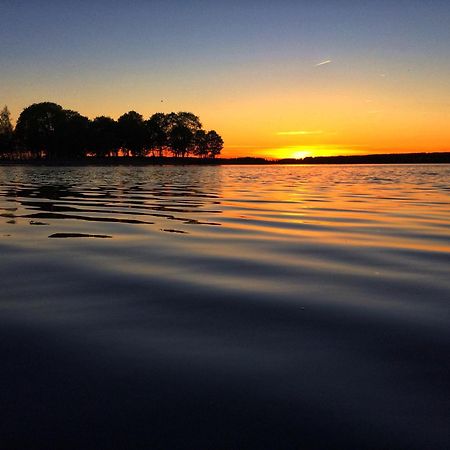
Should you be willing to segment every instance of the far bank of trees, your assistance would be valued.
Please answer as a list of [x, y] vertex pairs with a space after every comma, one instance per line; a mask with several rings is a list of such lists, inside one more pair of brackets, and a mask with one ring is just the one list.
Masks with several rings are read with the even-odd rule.
[[122, 115], [117, 121], [109, 117], [101, 116], [91, 120], [75, 111], [64, 109], [59, 105], [51, 102], [31, 104], [21, 112], [14, 129], [10, 120], [10, 114], [6, 106], [0, 112], [0, 159], [80, 159], [90, 157], [100, 158], [125, 156], [132, 157], [158, 157], [169, 156], [183, 158], [189, 156], [204, 158], [214, 158], [219, 155], [223, 147], [223, 140], [215, 130], [205, 131], [202, 126], [199, 117], [189, 112], [156, 113], [147, 119], [135, 111], [130, 111]]

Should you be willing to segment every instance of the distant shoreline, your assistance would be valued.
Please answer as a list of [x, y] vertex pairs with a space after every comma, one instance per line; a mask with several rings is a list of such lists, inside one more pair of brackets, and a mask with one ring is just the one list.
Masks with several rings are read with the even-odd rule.
[[253, 157], [227, 158], [209, 158], [205, 159], [192, 157], [181, 158], [169, 157], [114, 157], [100, 158], [64, 159], [0, 160], [0, 165], [4, 166], [17, 165], [44, 166], [60, 166], [64, 165], [73, 166], [136, 166], [159, 165], [254, 165], [311, 165], [334, 164], [450, 164], [450, 152], [436, 152], [432, 153], [404, 153], [361, 155], [308, 157], [301, 159], [288, 158], [275, 160]]

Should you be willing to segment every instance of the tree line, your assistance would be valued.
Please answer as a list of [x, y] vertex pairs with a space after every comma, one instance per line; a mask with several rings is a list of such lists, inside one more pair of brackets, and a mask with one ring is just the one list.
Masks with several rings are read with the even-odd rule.
[[117, 120], [104, 116], [99, 116], [92, 120], [72, 110], [63, 109], [60, 105], [49, 102], [43, 102], [30, 105], [23, 110], [18, 119], [15, 127], [11, 125], [10, 114], [6, 105], [0, 113], [0, 159], [80, 159], [90, 157], [104, 158], [121, 156], [138, 157], [157, 157], [170, 156], [183, 158], [189, 156], [204, 158], [214, 158], [219, 155], [223, 147], [223, 139], [215, 130], [205, 131], [202, 126], [199, 117], [190, 112], [155, 113], [146, 120], [137, 111], [130, 111], [124, 114]]

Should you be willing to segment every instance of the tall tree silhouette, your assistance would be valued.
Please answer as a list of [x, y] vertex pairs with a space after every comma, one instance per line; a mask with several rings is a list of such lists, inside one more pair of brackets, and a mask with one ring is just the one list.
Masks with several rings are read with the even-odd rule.
[[194, 154], [202, 158], [206, 158], [207, 157], [209, 152], [208, 147], [207, 135], [205, 131], [203, 130], [199, 130], [195, 133], [194, 140]]
[[90, 125], [90, 132], [89, 151], [99, 157], [104, 157], [109, 155], [113, 156], [113, 155], [117, 156], [117, 152], [120, 146], [118, 134], [118, 123], [109, 117], [101, 116], [95, 118]]
[[14, 138], [13, 128], [10, 119], [10, 113], [6, 105], [0, 112], [0, 158], [6, 154], [10, 154], [13, 150]]
[[191, 149], [193, 144], [193, 138], [194, 136], [191, 130], [186, 126], [180, 123], [175, 125], [170, 132], [169, 138], [171, 149], [174, 155], [178, 157], [183, 157], [187, 156]]
[[155, 113], [146, 121], [147, 133], [147, 138], [148, 148], [152, 150], [156, 150], [159, 157], [163, 156], [164, 149], [168, 146], [168, 137], [166, 131], [167, 124], [166, 119], [166, 115], [163, 113]]
[[118, 120], [118, 133], [121, 145], [124, 151], [128, 152], [129, 156], [143, 156], [146, 142], [146, 136], [147, 130], [142, 115], [134, 111], [131, 111], [121, 116]]
[[165, 124], [165, 130], [168, 137], [169, 145], [174, 156], [183, 157], [187, 156], [195, 149], [195, 135], [202, 127], [200, 120], [197, 116], [189, 112], [180, 112], [176, 113], [171, 113], [166, 115]]
[[90, 122], [88, 118], [81, 115], [78, 112], [70, 110], [63, 110], [63, 123], [58, 131], [59, 137], [59, 143], [58, 156], [66, 158], [75, 158], [77, 159], [85, 156], [89, 142]]
[[60, 142], [60, 132], [64, 122], [64, 110], [60, 105], [49, 102], [44, 102], [31, 105], [23, 110], [18, 119], [16, 126], [16, 134], [21, 144], [28, 150], [32, 152], [34, 156], [39, 157], [45, 154], [51, 158], [58, 156], [58, 150]]
[[220, 154], [224, 144], [223, 140], [219, 134], [214, 130], [212, 130], [207, 133], [206, 138], [206, 144], [208, 152], [208, 156], [212, 158], [214, 158]]

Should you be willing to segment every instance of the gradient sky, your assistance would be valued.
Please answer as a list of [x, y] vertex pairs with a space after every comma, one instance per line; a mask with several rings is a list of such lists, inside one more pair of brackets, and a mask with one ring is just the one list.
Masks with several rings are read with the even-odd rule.
[[216, 129], [225, 139], [224, 156], [257, 155], [279, 157], [336, 154], [450, 150], [450, 1], [376, 1], [224, 1], [79, 1], [0, 0], [0, 106], [7, 104], [15, 121], [23, 108], [34, 102], [53, 101], [90, 117], [104, 114], [116, 118], [132, 108], [147, 117], [157, 111], [165, 112], [187, 110], [199, 115], [206, 129]]

